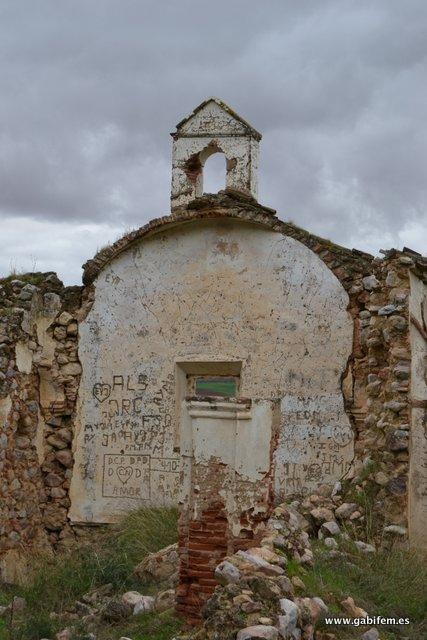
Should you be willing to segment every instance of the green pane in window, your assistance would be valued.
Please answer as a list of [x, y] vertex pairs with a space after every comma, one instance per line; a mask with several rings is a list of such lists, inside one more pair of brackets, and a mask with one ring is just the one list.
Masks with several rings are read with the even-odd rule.
[[211, 396], [228, 397], [236, 397], [237, 393], [237, 382], [236, 378], [230, 377], [219, 376], [217, 377], [204, 377], [196, 378], [195, 385], [195, 391], [196, 395], [213, 397]]

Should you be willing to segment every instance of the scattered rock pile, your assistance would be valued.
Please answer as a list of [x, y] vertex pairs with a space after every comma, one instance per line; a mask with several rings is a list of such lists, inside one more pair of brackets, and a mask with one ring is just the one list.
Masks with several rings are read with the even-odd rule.
[[[188, 640], [252, 640], [256, 639], [275, 640], [332, 640], [339, 637], [332, 633], [316, 629], [316, 625], [327, 615], [329, 608], [321, 597], [304, 597], [306, 590], [303, 581], [298, 576], [288, 577], [286, 568], [290, 562], [309, 567], [313, 564], [313, 555], [308, 531], [315, 532], [332, 549], [329, 553], [334, 553], [342, 534], [337, 518], [343, 520], [350, 518], [356, 511], [358, 505], [340, 504], [338, 500], [327, 506], [323, 506], [320, 495], [316, 507], [306, 501], [304, 506], [297, 502], [278, 506], [269, 520], [265, 536], [261, 542], [261, 546], [238, 552], [222, 561], [217, 567], [215, 573], [219, 585], [202, 610], [204, 625], [182, 638]], [[362, 617], [367, 615], [350, 597], [341, 603], [342, 615]], [[301, 511], [307, 512], [307, 518]]]
[[134, 572], [135, 577], [142, 582], [160, 583], [165, 585], [169, 588], [175, 588], [178, 582], [178, 566], [179, 562], [178, 549], [178, 544], [174, 543], [156, 553], [149, 554], [144, 560], [135, 567]]
[[[77, 625], [79, 629], [84, 628], [85, 640], [96, 640], [97, 635], [96, 630], [106, 624], [113, 624], [124, 621], [134, 615], [149, 613], [159, 613], [175, 607], [175, 589], [167, 589], [159, 592], [154, 596], [144, 595], [136, 591], [125, 592], [121, 597], [113, 594], [113, 585], [106, 584], [85, 594], [70, 608], [64, 614], [51, 613], [50, 617], [67, 626], [55, 635], [55, 640], [71, 640]], [[26, 603], [24, 599], [15, 597], [9, 605], [0, 607], [0, 617], [7, 619], [12, 616], [15, 620], [25, 615]]]
[[[216, 567], [215, 574], [218, 584], [214, 593], [202, 609], [202, 625], [174, 640], [340, 640], [346, 636], [319, 628], [331, 605], [327, 598], [308, 597], [303, 572], [299, 576], [295, 575], [295, 564], [309, 570], [315, 562], [311, 541], [314, 537], [324, 542], [323, 553], [330, 557], [338, 554], [345, 555], [349, 537], [347, 531], [354, 521], [363, 520], [363, 511], [358, 504], [343, 501], [340, 496], [341, 487], [337, 486], [328, 494], [326, 488], [304, 500], [281, 505], [275, 508], [266, 526], [264, 537], [257, 547], [241, 550], [226, 558]], [[62, 615], [52, 612], [51, 617], [58, 620], [64, 628], [52, 640], [72, 640], [74, 628], [84, 628], [85, 640], [97, 640], [97, 630], [104, 625], [117, 625], [138, 614], [158, 613], [175, 608], [178, 565], [177, 545], [173, 544], [145, 558], [134, 570], [134, 577], [143, 582], [160, 585], [162, 589], [156, 595], [146, 595], [136, 590], [117, 595], [109, 583], [85, 594]], [[359, 606], [350, 595], [339, 603], [342, 616], [365, 618], [369, 613]], [[17, 598], [8, 606], [0, 609], [0, 615], [7, 616], [13, 607], [18, 614], [25, 611], [25, 602]], [[360, 640], [378, 640], [380, 636], [375, 628], [360, 632]], [[364, 553], [373, 553], [376, 547], [361, 540], [356, 540], [355, 545]], [[116, 640], [133, 640], [122, 636]], [[334, 601], [333, 616], [337, 614]]]

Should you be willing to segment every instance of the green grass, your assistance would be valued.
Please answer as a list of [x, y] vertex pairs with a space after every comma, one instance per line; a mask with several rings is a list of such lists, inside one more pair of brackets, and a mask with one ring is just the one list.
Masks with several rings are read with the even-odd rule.
[[8, 307], [3, 307], [5, 308], [0, 308], [0, 316], [9, 317], [13, 315], [14, 315], [15, 311], [12, 308]]
[[[41, 558], [33, 562], [33, 576], [25, 587], [0, 587], [0, 604], [8, 603], [14, 595], [22, 595], [27, 601], [27, 608], [23, 616], [12, 621], [0, 619], [0, 640], [37, 640], [55, 637], [55, 633], [66, 625], [50, 618], [50, 612], [62, 613], [86, 592], [103, 584], [112, 583], [116, 594], [120, 594], [129, 589], [136, 589], [147, 594], [155, 594], [161, 585], [141, 585], [132, 575], [133, 568], [149, 553], [165, 547], [177, 540], [177, 509], [139, 509], [129, 514], [118, 524], [98, 533], [95, 542], [58, 555], [52, 559]], [[386, 617], [410, 617], [411, 627], [380, 627], [381, 640], [397, 640], [406, 637], [421, 639], [427, 636], [427, 576], [425, 558], [398, 547], [373, 554], [361, 554], [351, 541], [341, 541], [340, 547], [347, 555], [334, 558], [328, 557], [321, 542], [314, 542], [315, 564], [309, 570], [290, 559], [285, 570], [289, 576], [299, 575], [306, 587], [306, 592], [297, 595], [321, 596], [328, 605], [331, 614], [345, 615], [340, 606], [341, 600], [350, 596], [371, 615], [382, 615]], [[132, 617], [116, 624], [101, 624], [96, 633], [98, 640], [116, 640], [124, 635], [136, 640], [169, 640], [182, 629], [182, 623], [171, 610], [160, 614], [149, 614]], [[324, 628], [335, 632], [338, 638], [360, 638], [363, 629], [355, 627]], [[77, 629], [73, 640], [82, 640], [85, 634]]]
[[[177, 510], [173, 508], [151, 508], [138, 510], [127, 515], [118, 525], [100, 533], [95, 543], [89, 544], [58, 555], [52, 559], [39, 558], [32, 563], [32, 578], [26, 586], [18, 588], [0, 587], [0, 602], [9, 602], [14, 595], [23, 596], [27, 602], [27, 608], [22, 620], [17, 619], [12, 623], [0, 625], [0, 640], [38, 640], [43, 637], [50, 638], [65, 625], [50, 619], [50, 612], [62, 613], [85, 593], [100, 585], [111, 583], [117, 593], [141, 586], [132, 575], [133, 568], [149, 553], [156, 551], [177, 541]], [[126, 634], [118, 633], [117, 637]], [[164, 636], [158, 635], [159, 640]]]
[[[363, 540], [376, 545], [380, 537], [383, 526], [383, 516], [375, 508], [376, 497], [380, 487], [373, 482], [366, 482], [362, 490], [357, 490], [351, 483], [347, 482], [344, 489], [347, 501], [355, 503], [361, 507], [364, 515], [364, 521], [362, 526], [356, 523], [352, 524], [342, 524], [342, 530], [348, 534], [350, 538]], [[377, 464], [371, 460], [359, 474], [359, 478], [367, 478], [374, 473], [377, 468]]]
[[21, 272], [13, 270], [9, 275], [2, 277], [0, 275], [0, 284], [5, 284], [9, 283], [13, 280], [20, 280], [28, 284], [32, 284], [37, 286], [44, 282], [45, 276], [44, 272]]
[[148, 509], [142, 509], [128, 513], [117, 527], [117, 533], [114, 540], [125, 552], [130, 562], [134, 565], [139, 562], [148, 554], [159, 550], [177, 541], [178, 517], [178, 510], [175, 508], [152, 508]]
[[[420, 639], [427, 637], [427, 574], [425, 558], [404, 549], [391, 549], [372, 554], [362, 554], [350, 542], [347, 547], [350, 557], [331, 558], [322, 552], [320, 544], [315, 554], [316, 561], [313, 568], [306, 570], [291, 562], [286, 569], [292, 575], [298, 575], [304, 582], [310, 596], [320, 596], [329, 604], [331, 613], [341, 615], [346, 615], [342, 610], [339, 603], [348, 596], [353, 597], [357, 605], [363, 608], [371, 615], [381, 615], [387, 617], [408, 617], [411, 621], [411, 626], [393, 627], [381, 627], [382, 637], [392, 640], [407, 636]], [[359, 637], [361, 633], [360, 629], [353, 628], [355, 637]], [[324, 629], [335, 630], [329, 626]]]
[[[181, 631], [183, 624], [174, 614], [171, 610], [158, 614], [144, 614], [136, 616], [126, 625], [114, 628], [102, 629], [97, 636], [98, 640], [104, 640], [117, 639], [121, 636], [127, 636], [135, 640], [169, 640]], [[76, 638], [75, 640], [81, 640]]]

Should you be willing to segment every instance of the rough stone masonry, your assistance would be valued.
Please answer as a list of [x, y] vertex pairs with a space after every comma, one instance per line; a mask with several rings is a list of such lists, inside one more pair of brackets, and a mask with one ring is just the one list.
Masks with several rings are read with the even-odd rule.
[[[10, 276], [0, 281], [0, 462], [1, 482], [0, 567], [3, 580], [19, 580], [24, 568], [22, 551], [31, 548], [60, 549], [89, 534], [98, 524], [114, 522], [122, 513], [143, 505], [181, 504], [179, 609], [195, 619], [214, 586], [213, 569], [224, 556], [257, 543], [275, 501], [342, 481], [349, 489], [369, 495], [378, 522], [405, 528], [412, 546], [424, 546], [427, 520], [426, 368], [427, 348], [427, 259], [408, 249], [383, 251], [382, 259], [344, 248], [280, 220], [274, 211], [256, 202], [259, 133], [221, 101], [210, 98], [179, 124], [173, 136], [172, 213], [134, 230], [84, 264], [83, 287], [64, 287], [54, 273]], [[226, 189], [215, 196], [203, 194], [203, 167], [213, 152], [226, 155]]]

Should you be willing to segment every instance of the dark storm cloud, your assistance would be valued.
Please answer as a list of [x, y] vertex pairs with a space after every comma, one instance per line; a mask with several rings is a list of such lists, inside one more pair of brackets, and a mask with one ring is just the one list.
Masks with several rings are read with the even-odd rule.
[[374, 250], [385, 244], [383, 237], [397, 244], [409, 224], [418, 238], [426, 229], [426, 112], [427, 4], [422, 0], [334, 0], [249, 2], [244, 0], [189, 1], [25, 1], [0, 4], [0, 210], [3, 231], [16, 220], [28, 219], [45, 224], [105, 224], [115, 227], [137, 226], [169, 209], [170, 132], [178, 121], [209, 94], [223, 98], [263, 133], [259, 200], [278, 209], [279, 215], [342, 243], [355, 242]]

